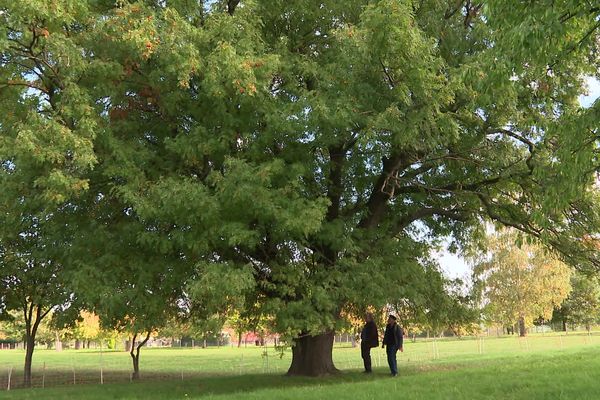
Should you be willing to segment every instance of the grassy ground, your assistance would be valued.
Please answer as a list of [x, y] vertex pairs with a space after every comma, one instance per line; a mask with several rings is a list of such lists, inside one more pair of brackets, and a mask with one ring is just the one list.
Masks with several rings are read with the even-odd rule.
[[[85, 370], [93, 374], [91, 382], [99, 382], [99, 361], [103, 366], [103, 370], [121, 371], [124, 377], [120, 382], [128, 382], [129, 358], [124, 352], [102, 353], [87, 351], [40, 351], [36, 356], [36, 372], [45, 361], [48, 380], [53, 372], [60, 372], [68, 377], [62, 383], [71, 385], [52, 388], [0, 392], [0, 397], [8, 399], [61, 399], [65, 398], [98, 399], [174, 399], [178, 398], [219, 399], [239, 398], [258, 399], [314, 399], [330, 397], [341, 398], [388, 399], [401, 397], [415, 399], [542, 399], [600, 399], [600, 337], [580, 335], [561, 336], [538, 336], [525, 339], [508, 338], [476, 340], [465, 340], [407, 343], [405, 352], [399, 356], [401, 376], [395, 379], [388, 377], [383, 354], [374, 374], [366, 376], [360, 372], [361, 361], [359, 349], [335, 348], [334, 355], [337, 367], [344, 370], [340, 375], [322, 379], [289, 378], [282, 376], [291, 361], [288, 352], [280, 360], [272, 348], [268, 350], [268, 363], [260, 348], [238, 349], [143, 349], [141, 362], [143, 382], [97, 385], [80, 385]], [[3, 351], [0, 355], [0, 378], [11, 365], [21, 368], [23, 352]], [[71, 380], [74, 365], [77, 386]], [[376, 350], [373, 362], [378, 365], [379, 358]], [[105, 379], [105, 383], [120, 381]]]

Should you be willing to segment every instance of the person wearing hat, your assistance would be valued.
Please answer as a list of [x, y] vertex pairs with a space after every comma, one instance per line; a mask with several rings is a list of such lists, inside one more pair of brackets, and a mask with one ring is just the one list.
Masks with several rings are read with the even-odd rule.
[[378, 336], [378, 330], [373, 318], [373, 314], [368, 311], [365, 315], [365, 324], [361, 332], [360, 339], [361, 337], [361, 354], [364, 363], [365, 373], [372, 373], [370, 349], [374, 347], [377, 347], [379, 343]]
[[402, 330], [397, 323], [395, 315], [389, 315], [384, 335], [382, 347], [386, 347], [387, 360], [393, 377], [398, 375], [396, 354], [398, 350], [403, 351], [403, 334]]

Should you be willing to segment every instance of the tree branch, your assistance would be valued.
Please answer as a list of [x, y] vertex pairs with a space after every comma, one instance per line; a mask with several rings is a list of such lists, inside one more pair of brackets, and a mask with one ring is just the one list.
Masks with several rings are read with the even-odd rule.
[[466, 210], [457, 208], [450, 209], [446, 209], [438, 207], [423, 207], [423, 208], [416, 210], [412, 213], [406, 215], [399, 219], [395, 225], [394, 232], [396, 234], [404, 229], [413, 222], [426, 217], [437, 215], [446, 217], [458, 221], [467, 221], [470, 213]]
[[232, 16], [233, 16], [234, 12], [240, 1], [241, 0], [228, 0], [227, 5], [227, 13]]
[[367, 213], [360, 221], [357, 227], [367, 229], [377, 225], [385, 213], [388, 200], [395, 194], [385, 192], [385, 187], [390, 177], [399, 170], [406, 168], [412, 164], [409, 154], [402, 152], [388, 158], [384, 158], [382, 171], [374, 185], [370, 196], [367, 202]]
[[563, 57], [559, 58], [552, 63], [548, 66], [548, 70], [554, 70], [555, 67], [568, 56], [574, 52], [600, 27], [600, 21], [593, 25], [591, 29], [587, 31], [585, 35], [574, 45], [568, 50], [564, 53]]

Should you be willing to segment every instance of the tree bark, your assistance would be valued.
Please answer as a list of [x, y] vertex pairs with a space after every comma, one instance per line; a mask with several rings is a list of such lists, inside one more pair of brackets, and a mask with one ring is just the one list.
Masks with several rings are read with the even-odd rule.
[[31, 387], [32, 372], [31, 374], [33, 354], [35, 347], [35, 339], [40, 324], [43, 318], [50, 312], [51, 308], [44, 312], [42, 312], [42, 306], [38, 305], [37, 306], [33, 304], [24, 304], [23, 310], [24, 314], [26, 328], [25, 337], [26, 354], [24, 368], [23, 383], [24, 387]]
[[287, 374], [289, 376], [322, 376], [336, 373], [340, 371], [334, 365], [332, 356], [334, 333], [335, 332], [331, 331], [323, 334], [311, 336], [312, 335], [302, 336], [295, 339], [292, 349], [292, 362]]
[[240, 331], [238, 333], [238, 342], [237, 347], [240, 348], [241, 346], [242, 335], [243, 333], [244, 332]]
[[525, 337], [527, 333], [526, 330], [525, 321], [523, 316], [520, 316], [518, 321], [519, 335], [521, 337]]
[[132, 358], [133, 370], [132, 376], [132, 380], [139, 380], [140, 376], [139, 363], [140, 351], [141, 347], [147, 343], [149, 339], [151, 333], [152, 332], [148, 331], [146, 336], [143, 341], [141, 341], [136, 347], [135, 342], [137, 335], [135, 333], [132, 339], [130, 354]]
[[31, 387], [32, 373], [31, 371], [32, 367], [32, 362], [33, 354], [35, 346], [35, 337], [27, 335], [26, 342], [26, 352], [24, 368], [24, 374], [23, 383], [24, 387]]
[[59, 352], [62, 351], [62, 342], [61, 340], [58, 332], [55, 332], [55, 350]]

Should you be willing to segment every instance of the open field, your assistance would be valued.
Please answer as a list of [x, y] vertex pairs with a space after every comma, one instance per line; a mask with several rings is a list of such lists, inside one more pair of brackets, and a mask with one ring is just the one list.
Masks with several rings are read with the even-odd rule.
[[[356, 398], [355, 394], [362, 393], [362, 398], [391, 398], [410, 393], [412, 398], [554, 398], [600, 398], [600, 335], [536, 335], [521, 340], [515, 337], [451, 340], [406, 342], [405, 353], [399, 355], [401, 377], [396, 380], [379, 381], [387, 378], [384, 352], [375, 348], [373, 357], [376, 373], [371, 377], [360, 373], [361, 366], [360, 351], [349, 347], [335, 347], [334, 356], [337, 367], [344, 371], [341, 375], [323, 379], [286, 378], [283, 374], [289, 365], [291, 354], [287, 351], [281, 356], [273, 347], [266, 348], [143, 349], [141, 359], [142, 383], [129, 383], [130, 359], [126, 352], [64, 351], [39, 350], [34, 357], [34, 384], [38, 389], [3, 391], [0, 396], [7, 399], [78, 398], [86, 399], [125, 398], [319, 398], [325, 397]], [[8, 372], [12, 367], [13, 387], [19, 384], [24, 352], [8, 350], [0, 353], [0, 387], [6, 388]]]

